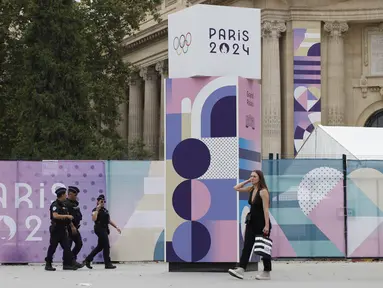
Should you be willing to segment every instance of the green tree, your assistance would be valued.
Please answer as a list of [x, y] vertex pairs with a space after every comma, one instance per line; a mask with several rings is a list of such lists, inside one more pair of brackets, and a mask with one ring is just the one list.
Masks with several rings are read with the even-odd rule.
[[0, 60], [4, 73], [0, 74], [0, 95], [3, 105], [0, 109], [0, 158], [37, 159], [74, 159], [141, 158], [148, 154], [142, 145], [129, 146], [120, 139], [115, 129], [120, 117], [117, 107], [124, 101], [125, 87], [130, 71], [130, 66], [122, 61], [122, 40], [133, 33], [148, 14], [156, 16], [156, 8], [162, 0], [84, 0], [80, 2], [72, 0], [3, 0], [0, 4], [1, 27], [0, 36]]
[[62, 0], [50, 1], [32, 0], [24, 7], [23, 16], [29, 20], [22, 34], [21, 42], [24, 46], [13, 63], [19, 72], [13, 74], [15, 88], [13, 106], [19, 110], [16, 120], [17, 130], [14, 141], [13, 155], [18, 158], [36, 159], [44, 159], [87, 158], [96, 156], [92, 144], [95, 139], [94, 126], [94, 115], [88, 99], [90, 74], [86, 71], [87, 44], [82, 34], [85, 27], [81, 17], [81, 13], [74, 7], [75, 3], [71, 0]]
[[20, 0], [2, 0], [0, 3], [0, 158], [10, 158], [11, 152], [13, 145], [12, 140], [16, 127], [13, 119], [12, 114], [9, 110], [10, 105], [11, 91], [13, 86], [11, 82], [12, 79], [11, 74], [13, 61], [15, 53], [19, 47], [18, 42], [20, 35], [20, 28], [23, 20], [19, 13], [22, 10], [23, 4]]

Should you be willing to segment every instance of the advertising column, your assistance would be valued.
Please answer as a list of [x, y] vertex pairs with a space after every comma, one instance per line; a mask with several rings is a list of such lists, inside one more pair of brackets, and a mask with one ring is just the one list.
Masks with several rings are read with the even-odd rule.
[[185, 268], [190, 269], [194, 264], [197, 270], [227, 269], [238, 262], [240, 244], [242, 240], [239, 222], [239, 197], [233, 188], [242, 176], [252, 170], [260, 167], [260, 119], [261, 38], [260, 31], [260, 10], [256, 9], [203, 5], [196, 5], [170, 15], [168, 20], [169, 30], [169, 78], [165, 82], [165, 160], [166, 182], [166, 260], [169, 264], [169, 271]]

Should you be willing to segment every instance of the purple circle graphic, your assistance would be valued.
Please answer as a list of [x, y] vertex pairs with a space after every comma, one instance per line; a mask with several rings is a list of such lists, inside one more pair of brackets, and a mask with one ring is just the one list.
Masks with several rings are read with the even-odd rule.
[[202, 224], [198, 222], [194, 221], [189, 221], [183, 223], [174, 231], [172, 242], [174, 251], [181, 260], [188, 262], [197, 262], [204, 258], [208, 253], [210, 249], [211, 245], [211, 237], [209, 232], [206, 227]]
[[316, 43], [310, 47], [308, 51], [307, 56], [321, 56], [321, 45], [320, 43]]
[[191, 220], [195, 221], [201, 219], [208, 211], [210, 207], [211, 203], [211, 196], [209, 191], [205, 184], [200, 181], [196, 180], [187, 180], [182, 182], [178, 185], [174, 191], [172, 199], [173, 208], [178, 215], [185, 220]]
[[208, 169], [210, 165], [211, 157], [210, 152], [207, 146], [201, 141], [197, 139], [193, 138], [189, 138], [180, 142], [175, 148], [173, 153], [172, 160], [173, 166], [176, 172], [182, 177], [188, 179], [194, 179], [198, 178], [204, 174]]
[[187, 180], [182, 182], [178, 185], [174, 191], [172, 200], [173, 204], [173, 207], [176, 213], [182, 218], [186, 220], [191, 220], [191, 203], [192, 205], [191, 198], [191, 180]]

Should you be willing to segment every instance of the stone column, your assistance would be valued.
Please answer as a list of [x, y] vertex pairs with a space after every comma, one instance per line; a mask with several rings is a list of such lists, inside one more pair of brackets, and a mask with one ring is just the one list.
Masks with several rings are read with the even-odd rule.
[[293, 23], [294, 22], [290, 21], [286, 23], [286, 28], [285, 37], [281, 38], [280, 45], [281, 43], [281, 100], [281, 107], [282, 121], [281, 125], [282, 129], [282, 154], [281, 158], [290, 158], [294, 157], [294, 127], [292, 124], [294, 121], [294, 46]]
[[165, 116], [164, 103], [164, 81], [168, 76], [168, 64], [167, 60], [164, 60], [157, 63], [155, 68], [159, 73], [161, 77], [161, 85], [160, 110], [159, 141], [159, 159], [162, 160], [164, 159], [164, 120]]
[[128, 141], [128, 98], [127, 96], [128, 92], [126, 91], [124, 95], [124, 99], [122, 103], [120, 104], [118, 108], [121, 119], [118, 123], [116, 130], [123, 140]]
[[129, 84], [129, 100], [128, 135], [128, 139], [129, 143], [133, 143], [133, 142], [138, 140], [142, 140], [143, 132], [143, 83], [142, 78], [139, 77], [138, 73], [133, 74]]
[[152, 155], [151, 159], [158, 159], [158, 143], [159, 127], [158, 123], [159, 121], [158, 117], [159, 107], [159, 99], [158, 95], [159, 91], [158, 82], [158, 75], [153, 66], [145, 67], [140, 70], [140, 76], [144, 79], [145, 83], [144, 110], [144, 125], [143, 138], [145, 147]]
[[328, 99], [327, 124], [331, 126], [341, 126], [345, 125], [345, 114], [346, 102], [344, 78], [344, 47], [343, 34], [348, 31], [348, 26], [346, 22], [332, 21], [334, 22], [326, 22], [324, 26], [324, 30], [329, 33], [328, 46], [328, 88], [327, 95]]
[[280, 56], [279, 39], [282, 33], [286, 31], [286, 26], [284, 22], [278, 21], [263, 21], [262, 24], [262, 102], [262, 119], [263, 123], [262, 128], [262, 150], [263, 158], [267, 158], [269, 153], [279, 153], [281, 156], [281, 147], [282, 143], [281, 132], [281, 90], [280, 67]]

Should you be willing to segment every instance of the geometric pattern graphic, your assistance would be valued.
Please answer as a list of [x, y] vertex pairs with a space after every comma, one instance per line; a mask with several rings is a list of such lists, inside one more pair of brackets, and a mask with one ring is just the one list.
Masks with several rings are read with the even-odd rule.
[[[93, 231], [94, 224], [91, 218], [91, 211], [96, 205], [96, 199], [98, 195], [105, 194], [107, 206], [113, 220], [122, 230], [122, 235], [117, 234], [115, 229], [110, 229], [111, 257], [114, 261], [164, 261], [164, 234], [165, 220], [164, 197], [164, 161], [74, 161], [12, 162], [8, 161], [0, 164], [0, 205], [1, 209], [0, 218], [0, 263], [40, 263], [44, 261], [49, 240], [49, 204], [56, 198], [53, 192], [59, 186], [75, 185], [80, 188], [79, 200], [83, 217], [80, 229], [84, 244], [79, 257], [79, 261], [83, 260], [97, 244], [97, 238]], [[61, 262], [62, 249], [58, 248], [54, 261]], [[104, 260], [100, 252], [95, 259], [96, 262]], [[18, 192], [13, 192], [16, 186]], [[17, 198], [21, 200], [18, 206]]]
[[[209, 167], [205, 174], [200, 177], [200, 179], [233, 179], [237, 178], [238, 170], [238, 140], [235, 136], [230, 138], [203, 138], [199, 139], [208, 147], [211, 157], [211, 162]], [[225, 155], [225, 157], [222, 156]]]
[[306, 216], [310, 214], [320, 203], [321, 201], [325, 199], [332, 190], [336, 187], [339, 182], [343, 181], [343, 174], [339, 171], [335, 169], [327, 167], [320, 167], [313, 170], [306, 174], [302, 180], [298, 188], [298, 199], [300, 207], [303, 212]]
[[272, 226], [271, 237], [274, 243], [273, 252], [273, 257], [344, 257], [345, 253], [343, 205], [343, 185], [342, 160], [288, 160], [278, 161], [278, 167], [275, 167], [276, 161], [263, 160], [262, 166], [269, 188], [271, 201], [270, 210]]
[[[40, 162], [28, 161], [12, 161], [0, 162], [0, 263], [39, 263], [44, 262], [49, 244], [49, 228], [50, 224], [49, 207], [52, 201], [56, 199], [54, 192], [58, 187], [76, 186], [81, 190], [78, 196], [83, 217], [80, 229], [84, 244], [78, 258], [81, 262], [97, 243], [97, 238], [94, 234], [91, 212], [96, 205], [97, 195], [106, 193], [106, 179], [104, 161], [59, 161], [44, 161]], [[55, 255], [54, 261], [61, 262], [62, 256], [61, 246]], [[102, 261], [102, 253], [100, 253], [94, 261]]]
[[382, 161], [360, 161], [348, 160], [348, 167], [347, 188], [347, 205], [349, 212], [349, 216], [347, 220], [348, 228], [348, 257], [383, 257], [383, 196], [383, 165]]
[[294, 153], [296, 155], [308, 137], [313, 131], [316, 125], [320, 124], [321, 120], [321, 31], [321, 22], [301, 22], [295, 21], [293, 25], [294, 51]]
[[[81, 229], [84, 246], [79, 256], [80, 262], [96, 243], [90, 212], [99, 194], [106, 194], [108, 208], [112, 218], [122, 229], [121, 235], [111, 228], [111, 258], [116, 261], [164, 261], [165, 242], [171, 249], [167, 256], [174, 261], [207, 262], [234, 262], [238, 256], [237, 224], [239, 224], [240, 246], [243, 239], [245, 216], [249, 210], [246, 197], [236, 197], [245, 193], [234, 193], [232, 187], [237, 183], [237, 179], [186, 179], [178, 176], [168, 179], [173, 191], [165, 197], [165, 165], [172, 168], [172, 161], [96, 161], [0, 162], [0, 255], [0, 263], [40, 263], [44, 261], [49, 240], [49, 214], [47, 210], [55, 196], [53, 192], [58, 185], [77, 185], [81, 191], [79, 195], [83, 218]], [[273, 257], [345, 257], [345, 241], [349, 244], [347, 257], [383, 257], [383, 166], [383, 161], [347, 160], [347, 215], [348, 236], [345, 240], [343, 174], [342, 160], [297, 159], [293, 160], [282, 159], [277, 161], [263, 160], [262, 167], [270, 193], [270, 219], [272, 223]], [[239, 152], [239, 174], [247, 177], [245, 171], [250, 163], [243, 164], [242, 157], [249, 157]], [[61, 262], [61, 249], [57, 250], [55, 261]], [[166, 214], [170, 206], [171, 216], [165, 221]], [[165, 225], [171, 235], [165, 238]], [[240, 138], [238, 147], [245, 145]], [[101, 254], [94, 261], [102, 261]], [[165, 213], [165, 200], [167, 209]]]
[[111, 214], [112, 219], [120, 226], [123, 234], [120, 235], [111, 228], [110, 242], [111, 240], [111, 258], [115, 261], [164, 261], [164, 255], [165, 200], [164, 195], [165, 180], [164, 175], [164, 161], [108, 161], [108, 185], [109, 195], [108, 208]]
[[[166, 122], [165, 126], [166, 184], [166, 262], [236, 262], [238, 257], [237, 241], [238, 209], [237, 194], [232, 187], [237, 184], [239, 173], [239, 138], [242, 130], [241, 121], [237, 122], [237, 117], [241, 118], [240, 112], [245, 112], [244, 117], [253, 117], [252, 122], [248, 122], [247, 128], [254, 132], [257, 119], [253, 115], [256, 108], [241, 111], [241, 104], [237, 105], [238, 94], [247, 92], [250, 96], [257, 93], [251, 90], [256, 82], [236, 77], [203, 77], [205, 78], [166, 79]], [[246, 94], [241, 95], [246, 98]]]
[[[237, 78], [220, 77], [204, 79], [166, 79], [166, 192], [166, 262], [221, 262], [236, 261], [237, 255], [236, 246], [227, 246], [236, 243], [236, 203], [233, 190], [221, 189], [222, 185], [235, 185], [237, 173], [236, 159], [237, 155], [235, 148], [237, 141], [236, 120]], [[218, 243], [224, 227], [226, 231], [227, 245], [217, 253], [216, 248], [223, 244]], [[224, 213], [217, 211], [218, 198], [225, 209]], [[234, 213], [229, 212], [234, 209]]]

